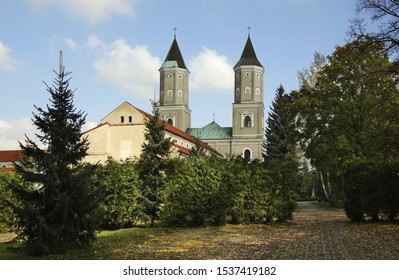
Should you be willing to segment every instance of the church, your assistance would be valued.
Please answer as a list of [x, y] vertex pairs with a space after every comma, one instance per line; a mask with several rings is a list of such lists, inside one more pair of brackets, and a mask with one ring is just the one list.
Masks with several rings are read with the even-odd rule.
[[[173, 153], [179, 156], [186, 156], [190, 154], [190, 149], [199, 145], [209, 154], [226, 157], [236, 156], [240, 155], [249, 161], [256, 159], [263, 160], [262, 147], [264, 140], [264, 124], [263, 81], [264, 69], [257, 57], [249, 34], [240, 58], [233, 68], [234, 72], [234, 101], [232, 111], [232, 127], [222, 127], [214, 121], [200, 128], [191, 128], [191, 111], [189, 105], [189, 79], [190, 73], [185, 63], [175, 36], [165, 60], [159, 69], [160, 77], [160, 96], [158, 108], [160, 114], [160, 118], [166, 122], [165, 133], [175, 141]], [[143, 118], [152, 116], [127, 102], [124, 102], [104, 118], [97, 127], [83, 133], [83, 136], [88, 138], [90, 145], [86, 162], [103, 162], [109, 155], [118, 161], [131, 157], [139, 157], [144, 139], [144, 123]]]

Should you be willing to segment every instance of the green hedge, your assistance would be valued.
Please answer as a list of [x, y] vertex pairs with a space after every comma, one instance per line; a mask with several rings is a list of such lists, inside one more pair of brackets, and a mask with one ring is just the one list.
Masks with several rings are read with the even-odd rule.
[[345, 207], [345, 211], [348, 217], [353, 221], [357, 221], [365, 219], [380, 220], [378, 219], [393, 220], [398, 216], [399, 210], [399, 161], [390, 161], [383, 159], [374, 159], [372, 160], [361, 160], [351, 163], [347, 168], [343, 178], [346, 197]]
[[100, 208], [101, 214], [101, 227], [104, 229], [116, 229], [130, 227], [137, 223], [140, 219], [140, 212], [138, 203], [138, 199], [140, 196], [138, 174], [136, 164], [131, 160], [126, 160], [122, 162], [117, 162], [111, 158], [108, 158], [107, 162], [103, 165], [98, 166], [91, 180], [98, 194], [101, 198]]
[[292, 186], [286, 184], [284, 175], [278, 178], [271, 175], [271, 171], [267, 170], [261, 162], [246, 163], [241, 157], [229, 160], [216, 158], [199, 157], [188, 158], [182, 162], [182, 167], [176, 169], [167, 176], [163, 210], [161, 214], [161, 219], [167, 226], [190, 226], [219, 225], [227, 222], [236, 223], [262, 223], [274, 220], [285, 221], [291, 219], [295, 207], [295, 203]]
[[2, 174], [0, 169], [0, 232], [8, 232], [12, 231], [16, 220], [14, 214], [12, 205], [16, 204], [16, 200], [12, 193], [11, 189], [11, 185], [16, 184], [21, 184], [22, 180], [15, 172], [3, 173]]

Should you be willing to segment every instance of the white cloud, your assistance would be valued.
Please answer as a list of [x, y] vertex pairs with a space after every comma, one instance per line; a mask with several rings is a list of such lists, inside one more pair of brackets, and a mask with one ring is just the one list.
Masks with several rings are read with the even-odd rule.
[[36, 130], [35, 126], [32, 123], [31, 119], [27, 118], [21, 118], [23, 119], [12, 120], [10, 121], [0, 120], [0, 150], [12, 150], [19, 149], [18, 141], [24, 143], [25, 139], [25, 134], [31, 139], [35, 141], [36, 140], [34, 134]]
[[11, 57], [10, 52], [11, 54], [11, 50], [7, 47], [0, 41], [0, 71], [10, 71], [14, 70], [16, 62], [16, 60], [15, 59]]
[[224, 91], [232, 89], [234, 85], [234, 75], [232, 70], [233, 66], [229, 60], [227, 56], [218, 53], [214, 50], [210, 50], [203, 46], [203, 50], [196, 56], [189, 61], [188, 67], [191, 73], [190, 78], [191, 78], [190, 85], [193, 90], [197, 89], [213, 91]]
[[72, 39], [71, 38], [67, 38], [65, 39], [64, 40], [65, 44], [72, 50], [76, 50], [78, 46], [76, 42]]
[[74, 16], [78, 16], [87, 20], [92, 24], [98, 24], [110, 19], [114, 14], [120, 14], [128, 16], [132, 16], [135, 15], [134, 3], [138, 1], [136, 0], [71, 0], [28, 0], [33, 8], [40, 10], [47, 7], [56, 8], [60, 10], [67, 11], [70, 15]]
[[88, 36], [86, 43], [87, 46], [91, 48], [103, 48], [105, 47], [105, 43], [101, 40], [95, 35], [92, 35]]
[[161, 64], [161, 60], [157, 57], [151, 55], [147, 46], [136, 45], [135, 47], [130, 46], [125, 40], [118, 40], [110, 45], [105, 44], [95, 37], [90, 37], [88, 40], [92, 46], [99, 46], [96, 50], [98, 51], [100, 57], [95, 63], [95, 67], [97, 78], [101, 81], [123, 88], [138, 96], [152, 98], [154, 90], [158, 87], [159, 79], [159, 75], [158, 70]]
[[[44, 145], [36, 138], [35, 133], [37, 133], [36, 126], [35, 127], [29, 117], [24, 118], [13, 120], [8, 121], [0, 119], [0, 150], [16, 150], [20, 149], [18, 141], [24, 144], [26, 139], [25, 135], [26, 135], [43, 149]], [[87, 122], [82, 129], [82, 131], [86, 131], [95, 127], [98, 124], [95, 122]]]

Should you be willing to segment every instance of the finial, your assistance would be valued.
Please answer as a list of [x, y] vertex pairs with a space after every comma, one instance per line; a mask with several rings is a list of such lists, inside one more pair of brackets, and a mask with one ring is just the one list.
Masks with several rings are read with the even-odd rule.
[[215, 115], [217, 114], [213, 113], [213, 122], [215, 122]]
[[249, 26], [247, 27], [248, 31], [248, 37], [250, 37], [250, 34], [251, 26]]
[[173, 28], [174, 32], [174, 39], [176, 39], [176, 34], [177, 28], [175, 27]]

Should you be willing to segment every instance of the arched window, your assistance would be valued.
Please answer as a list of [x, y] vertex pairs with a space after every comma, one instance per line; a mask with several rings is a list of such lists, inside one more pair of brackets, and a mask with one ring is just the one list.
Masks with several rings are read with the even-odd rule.
[[250, 162], [251, 160], [251, 150], [249, 149], [245, 149], [244, 152], [244, 158], [246, 162]]
[[245, 116], [244, 121], [244, 127], [251, 127], [252, 125], [252, 121], [250, 116]]
[[173, 119], [172, 118], [168, 118], [167, 121], [167, 123], [173, 126], [174, 124], [173, 123]]

